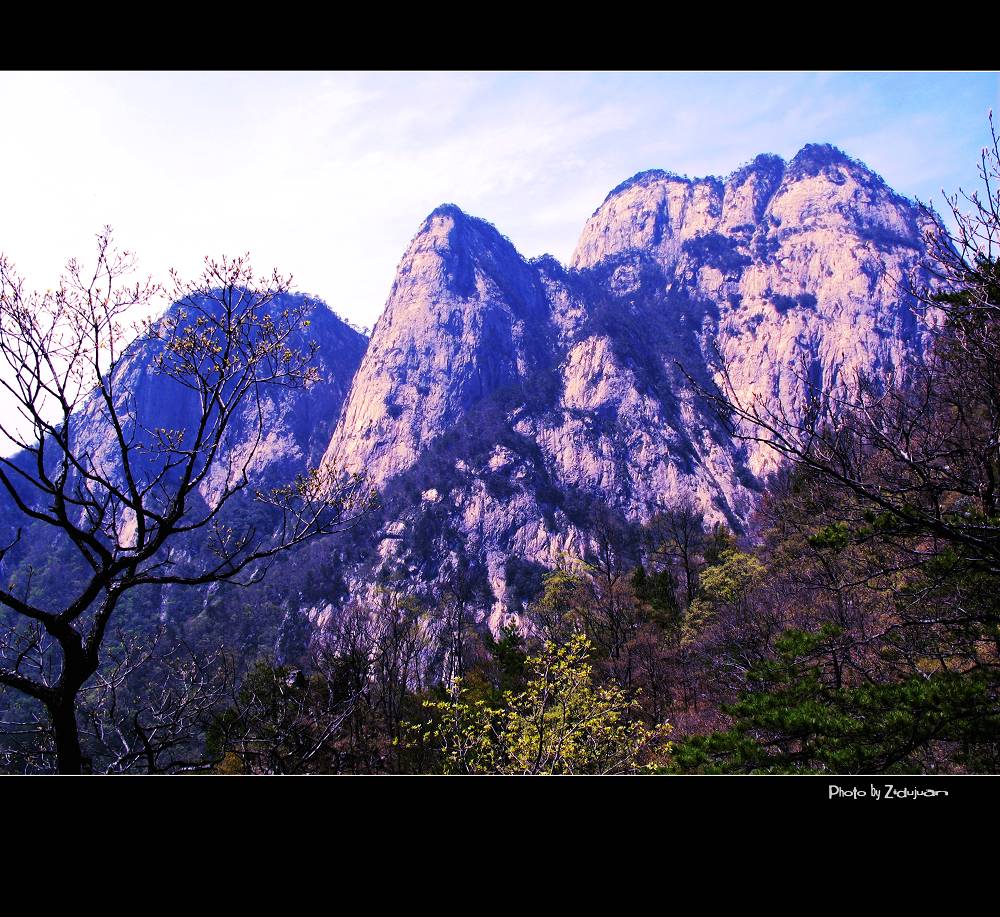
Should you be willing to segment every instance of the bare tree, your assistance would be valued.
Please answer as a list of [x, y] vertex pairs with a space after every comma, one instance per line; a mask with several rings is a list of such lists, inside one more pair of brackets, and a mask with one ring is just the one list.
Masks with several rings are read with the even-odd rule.
[[465, 555], [450, 558], [443, 570], [438, 607], [442, 617], [443, 629], [442, 637], [447, 645], [444, 678], [445, 683], [449, 683], [455, 678], [465, 678], [470, 652], [474, 652], [477, 634], [474, 625], [474, 610], [488, 607], [492, 599], [487, 579], [482, 569], [469, 563]]
[[675, 505], [656, 512], [647, 525], [645, 533], [651, 556], [671, 566], [679, 566], [683, 575], [685, 608], [690, 608], [695, 599], [698, 572], [704, 562], [703, 554], [707, 540], [705, 526], [704, 515], [688, 498]]
[[[107, 229], [98, 238], [96, 263], [92, 271], [71, 260], [56, 290], [30, 294], [7, 258], [0, 258], [0, 355], [10, 371], [0, 375], [0, 385], [21, 416], [17, 424], [0, 424], [0, 432], [19, 453], [0, 459], [0, 489], [22, 522], [5, 550], [15, 547], [28, 525], [67, 542], [83, 561], [87, 575], [72, 585], [72, 597], [55, 609], [36, 597], [28, 574], [2, 585], [0, 598], [11, 631], [0, 649], [0, 684], [40, 701], [50, 719], [59, 772], [78, 773], [84, 768], [77, 717], [81, 692], [100, 667], [107, 628], [123, 595], [140, 586], [259, 582], [273, 557], [310, 539], [342, 530], [369, 507], [372, 498], [360, 478], [342, 479], [333, 469], [313, 470], [273, 489], [253, 489], [251, 477], [265, 431], [261, 397], [266, 386], [307, 386], [316, 376], [310, 365], [317, 345], [308, 341], [304, 312], [279, 306], [290, 281], [275, 272], [265, 278], [254, 275], [248, 256], [206, 262], [202, 277], [188, 284], [172, 271], [170, 288], [128, 280], [135, 268], [130, 253], [116, 250]], [[140, 349], [150, 357], [149, 370], [173, 397], [188, 399], [193, 414], [183, 426], [168, 429], [147, 415], [127, 385], [124, 369]], [[253, 499], [269, 506], [275, 523], [264, 530], [222, 511], [236, 499]], [[159, 319], [147, 321], [131, 336], [124, 322], [166, 292], [176, 304]], [[209, 546], [209, 558], [190, 549], [197, 539]], [[244, 426], [238, 449], [231, 448], [236, 422]]]
[[311, 660], [315, 671], [311, 676], [300, 670], [259, 662], [248, 672], [237, 690], [233, 691], [228, 709], [214, 720], [208, 731], [210, 748], [222, 770], [253, 774], [298, 774], [328, 770], [331, 756], [335, 759], [334, 741], [352, 714], [359, 699], [359, 694], [342, 691], [333, 657], [319, 655]]
[[[352, 602], [336, 616], [329, 626], [316, 634], [314, 653], [333, 683], [340, 685], [341, 693], [355, 699], [340, 743], [342, 764], [351, 771], [382, 771], [393, 765], [398, 771], [400, 764], [401, 721], [408, 694], [420, 690], [425, 686], [427, 658], [435, 648], [434, 639], [427, 626], [425, 611], [418, 601], [390, 588], [380, 588], [369, 602]], [[442, 636], [448, 649], [451, 637], [446, 631]]]
[[578, 616], [586, 632], [601, 651], [612, 660], [618, 660], [624, 648], [637, 631], [640, 622], [639, 610], [630, 576], [636, 555], [634, 535], [624, 517], [618, 512], [602, 504], [596, 504], [588, 516], [593, 539], [584, 554], [581, 575], [578, 579]]
[[[150, 639], [118, 629], [97, 673], [79, 692], [77, 715], [80, 733], [90, 753], [85, 765], [94, 773], [123, 773], [136, 771], [150, 774], [204, 771], [219, 763], [203, 753], [201, 742], [235, 684], [235, 665], [222, 649], [199, 654], [180, 643], [162, 647], [163, 626]], [[8, 707], [2, 726], [6, 742], [1, 753], [5, 771], [39, 772], [51, 770], [57, 756], [54, 728], [44, 709]], [[59, 662], [51, 651], [52, 639], [37, 625], [26, 628], [18, 641], [22, 671], [30, 670], [52, 683], [51, 669]], [[4, 627], [5, 656], [17, 639], [17, 628]], [[133, 674], [143, 671], [139, 685], [133, 681]]]
[[[207, 772], [220, 761], [202, 750], [205, 733], [215, 721], [222, 704], [232, 695], [237, 666], [222, 648], [201, 654], [182, 644], [171, 645], [161, 652], [162, 629], [149, 641], [129, 633], [119, 632], [115, 649], [108, 653], [108, 662], [81, 691], [77, 721], [89, 747], [93, 749], [92, 771], [112, 774], [138, 772], [149, 774]], [[142, 671], [139, 687], [132, 683], [132, 675]], [[152, 665], [155, 674], [146, 674]]]

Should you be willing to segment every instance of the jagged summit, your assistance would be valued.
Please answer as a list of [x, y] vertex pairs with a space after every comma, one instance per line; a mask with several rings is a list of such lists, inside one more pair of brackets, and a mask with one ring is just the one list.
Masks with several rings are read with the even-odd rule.
[[815, 175], [825, 167], [839, 165], [859, 167], [866, 171], [871, 171], [864, 163], [851, 157], [834, 145], [828, 143], [820, 144], [810, 143], [803, 146], [789, 162], [789, 167], [803, 174]]
[[748, 164], [735, 170], [733, 174], [737, 174], [744, 169], [752, 169], [756, 170], [780, 168], [784, 167], [785, 161], [781, 156], [773, 153], [762, 153], [755, 156], [753, 160]]
[[[645, 188], [658, 183], [673, 182], [689, 185], [700, 183], [722, 185], [743, 180], [751, 173], [766, 171], [766, 172], [783, 171], [786, 166], [785, 159], [775, 154], [765, 153], [756, 155], [750, 162], [738, 167], [727, 176], [708, 175], [694, 178], [673, 171], [656, 168], [641, 171], [621, 182], [610, 191], [592, 216], [597, 214], [604, 205], [613, 198], [630, 189], [637, 188]], [[837, 148], [829, 147], [832, 151]]]
[[[924, 212], [889, 188], [867, 167], [830, 145], [810, 144], [787, 161], [771, 153], [757, 156], [724, 178], [689, 178], [659, 169], [642, 172], [615, 187], [584, 225], [576, 250], [567, 266], [548, 255], [526, 260], [495, 226], [445, 202], [426, 215], [402, 256], [385, 309], [367, 341], [318, 306], [311, 331], [322, 343], [321, 383], [305, 391], [279, 390], [262, 402], [267, 437], [255, 475], [280, 480], [321, 460], [345, 471], [365, 473], [384, 496], [384, 508], [353, 548], [342, 543], [312, 567], [308, 603], [288, 612], [323, 626], [343, 604], [388, 576], [432, 597], [450, 563], [464, 557], [493, 594], [491, 627], [521, 613], [543, 571], [584, 553], [596, 538], [593, 511], [608, 507], [637, 522], [663, 507], [690, 500], [710, 518], [741, 530], [749, 527], [764, 481], [779, 461], [762, 446], [733, 439], [699, 391], [719, 383], [715, 358], [720, 355], [738, 399], [795, 417], [809, 404], [805, 379], [837, 395], [860, 373], [877, 377], [904, 365], [922, 348], [919, 329], [898, 277], [922, 275]], [[126, 384], [157, 422], [181, 426], [183, 405], [135, 360]], [[230, 456], [247, 446], [236, 422]]]
[[619, 194], [633, 187], [645, 187], [657, 182], [675, 181], [689, 184], [692, 180], [688, 176], [662, 169], [649, 169], [637, 173], [614, 187], [607, 195], [602, 203], [602, 205]]
[[[655, 168], [641, 171], [619, 183], [606, 196], [601, 206], [620, 194], [635, 187], [645, 188], [657, 183], [668, 182], [675, 182], [687, 185], [706, 183], [720, 185], [744, 179], [750, 173], [764, 171], [772, 172], [784, 170], [786, 163], [784, 159], [776, 154], [765, 153], [756, 155], [750, 162], [738, 167], [726, 177], [710, 175], [698, 177], [692, 177], [669, 170]], [[601, 209], [599, 206], [592, 216]]]
[[861, 160], [850, 155], [832, 144], [807, 144], [788, 162], [784, 180], [791, 182], [820, 177], [838, 185], [848, 181], [848, 176], [863, 189], [890, 198], [894, 203], [912, 206], [917, 202], [900, 194], [891, 188], [882, 176]]
[[645, 189], [664, 184], [677, 184], [688, 186], [703, 184], [725, 188], [739, 185], [753, 174], [765, 174], [773, 180], [786, 174], [792, 180], [819, 175], [824, 171], [839, 166], [848, 167], [883, 182], [881, 178], [863, 162], [850, 156], [834, 145], [827, 143], [808, 143], [786, 162], [781, 156], [771, 153], [758, 154], [750, 162], [738, 167], [725, 177], [713, 175], [690, 177], [673, 171], [656, 168], [641, 171], [623, 181], [612, 189], [592, 216], [596, 216], [610, 200], [635, 189]]
[[458, 219], [468, 219], [469, 215], [464, 212], [458, 205], [448, 202], [444, 202], [440, 204], [427, 216], [427, 221], [437, 216], [449, 216]]
[[751, 161], [736, 168], [725, 180], [729, 185], [738, 186], [750, 177], [756, 175], [766, 175], [779, 181], [786, 167], [786, 162], [781, 156], [771, 153], [766, 153], [755, 156]]
[[509, 246], [513, 245], [493, 224], [481, 218], [469, 214], [453, 203], [441, 203], [424, 220], [414, 238], [418, 238], [428, 233], [445, 235], [449, 237], [455, 232], [473, 232], [486, 241], [503, 243]]
[[642, 172], [615, 187], [584, 227], [571, 262], [565, 267], [549, 254], [526, 261], [494, 226], [445, 203], [426, 218], [405, 255], [326, 456], [343, 470], [367, 472], [392, 500], [376, 563], [434, 578], [449, 552], [481, 562], [496, 600], [494, 624], [511, 610], [511, 558], [549, 568], [587, 543], [587, 501], [604, 502], [637, 519], [659, 507], [690, 498], [711, 518], [746, 527], [765, 477], [778, 463], [764, 447], [732, 440], [690, 383], [714, 384], [713, 354], [721, 353], [740, 398], [796, 413], [808, 404], [802, 376], [836, 390], [860, 372], [875, 375], [901, 365], [921, 344], [907, 298], [887, 278], [918, 270], [922, 255], [918, 209], [873, 178], [874, 173], [830, 145], [809, 145], [789, 161], [763, 153], [725, 177], [692, 179], [659, 169]]
[[468, 215], [453, 204], [442, 204], [424, 220], [399, 265], [386, 307], [378, 322], [325, 459], [349, 471], [365, 470], [377, 477], [386, 478], [410, 466], [426, 444], [457, 421], [473, 405], [497, 389], [520, 379], [541, 357], [547, 337], [538, 327], [547, 321], [548, 309], [538, 274], [492, 224]]
[[477, 226], [484, 230], [496, 232], [495, 226], [483, 219], [468, 213], [455, 203], [443, 202], [436, 207], [430, 212], [421, 225], [421, 230], [427, 227], [436, 218], [444, 218], [452, 220], [455, 224], [465, 224]]

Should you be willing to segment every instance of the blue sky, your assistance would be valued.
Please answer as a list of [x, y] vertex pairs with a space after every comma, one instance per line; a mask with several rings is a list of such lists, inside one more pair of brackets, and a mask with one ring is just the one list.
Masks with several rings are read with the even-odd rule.
[[523, 73], [295, 73], [0, 73], [0, 106], [17, 133], [0, 146], [4, 192], [0, 218], [0, 249], [15, 261], [30, 286], [51, 287], [66, 257], [90, 255], [94, 235], [105, 223], [114, 226], [118, 240], [139, 255], [142, 269], [161, 277], [171, 265], [191, 275], [205, 255], [250, 251], [257, 266], [293, 273], [297, 288], [318, 295], [359, 325], [371, 325], [380, 313], [402, 253], [421, 221], [437, 204], [449, 201], [494, 223], [528, 257], [548, 252], [567, 261], [584, 222], [613, 186], [643, 168], [663, 168], [692, 175], [726, 174], [762, 151], [790, 157], [806, 142], [831, 142], [873, 167], [898, 191], [940, 204], [940, 190], [975, 185], [978, 152], [988, 138], [987, 111], [1000, 101], [998, 73], [943, 74]]

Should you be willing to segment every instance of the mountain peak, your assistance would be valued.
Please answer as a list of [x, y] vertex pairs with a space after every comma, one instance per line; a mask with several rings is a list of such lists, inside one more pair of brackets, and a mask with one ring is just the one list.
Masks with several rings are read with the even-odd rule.
[[452, 203], [444, 202], [437, 206], [426, 218], [425, 222], [432, 220], [436, 217], [449, 217], [456, 221], [473, 219], [469, 215], [464, 212], [460, 207]]
[[411, 243], [411, 252], [425, 249], [429, 241], [432, 248], [440, 254], [459, 249], [465, 257], [486, 251], [493, 252], [502, 252], [507, 255], [514, 251], [513, 244], [492, 223], [469, 214], [453, 203], [442, 203], [425, 218]]
[[421, 231], [425, 231], [437, 222], [456, 228], [468, 228], [488, 237], [494, 237], [506, 241], [506, 239], [493, 224], [481, 218], [469, 214], [453, 203], [441, 203], [425, 219], [421, 226]]
[[866, 173], [874, 174], [864, 163], [848, 155], [834, 145], [827, 143], [820, 144], [810, 143], [802, 147], [788, 164], [788, 171], [791, 178], [796, 179], [817, 175], [825, 169], [837, 166], [852, 167], [861, 170]]
[[691, 181], [687, 176], [683, 176], [677, 173], [661, 169], [650, 169], [639, 172], [617, 185], [607, 194], [602, 205], [621, 193], [633, 187], [644, 187], [657, 182], [668, 181], [675, 181], [687, 184]]
[[365, 470], [382, 480], [411, 466], [428, 442], [447, 431], [470, 407], [496, 389], [516, 382], [538, 361], [549, 311], [537, 273], [492, 224], [467, 214], [453, 204], [441, 204], [425, 219], [398, 267], [388, 301], [374, 332], [326, 457], [335, 465], [350, 471]]
[[765, 174], [780, 179], [786, 167], [786, 161], [781, 157], [772, 153], [763, 153], [756, 156], [749, 162], [735, 169], [726, 179], [728, 185], [739, 185], [751, 175], [756, 174]]
[[823, 161], [832, 161], [853, 162], [854, 160], [838, 147], [830, 143], [807, 143], [796, 154], [792, 161], [813, 158]]

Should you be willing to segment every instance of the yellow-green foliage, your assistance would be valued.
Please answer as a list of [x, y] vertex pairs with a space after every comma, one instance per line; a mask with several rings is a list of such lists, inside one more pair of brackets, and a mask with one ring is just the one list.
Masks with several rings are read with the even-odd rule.
[[483, 701], [468, 702], [466, 693], [456, 681], [450, 700], [424, 703], [431, 715], [424, 725], [407, 724], [408, 742], [433, 744], [438, 748], [445, 773], [502, 774], [608, 774], [641, 772], [643, 755], [665, 755], [669, 750], [667, 723], [651, 730], [632, 715], [639, 710], [634, 700], [617, 684], [595, 686], [589, 658], [592, 647], [584, 635], [576, 634], [560, 647], [547, 641], [540, 654], [526, 661], [533, 676], [522, 693], [505, 692], [503, 707], [491, 707]]
[[754, 555], [731, 548], [722, 551], [716, 564], [707, 567], [700, 573], [700, 594], [691, 606], [685, 630], [685, 641], [689, 641], [711, 620], [714, 613], [723, 607], [736, 608], [745, 605], [754, 589], [763, 581], [766, 571], [764, 566]]
[[734, 604], [740, 600], [761, 581], [766, 571], [762, 563], [751, 554], [728, 548], [721, 553], [719, 563], [706, 568], [701, 574], [701, 587], [703, 595], [710, 601]]

